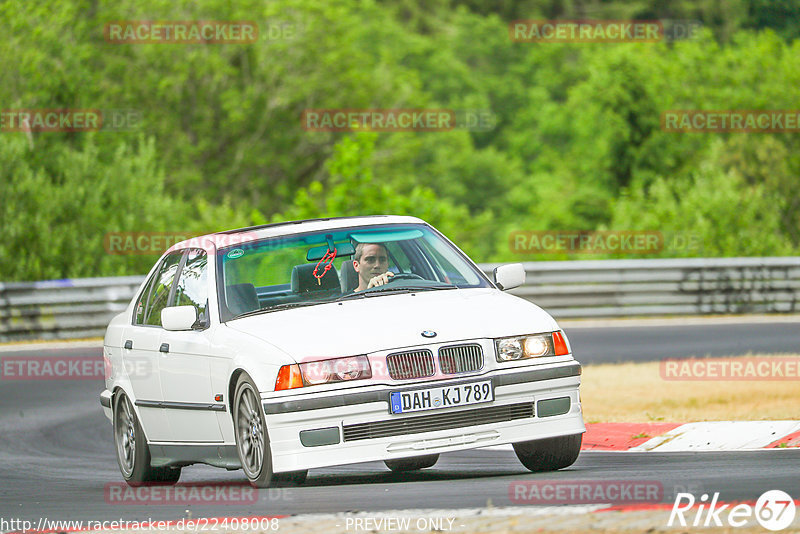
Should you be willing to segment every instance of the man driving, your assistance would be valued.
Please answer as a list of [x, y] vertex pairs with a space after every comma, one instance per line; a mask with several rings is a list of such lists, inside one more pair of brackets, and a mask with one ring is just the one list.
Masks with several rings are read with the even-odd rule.
[[354, 270], [358, 273], [359, 284], [355, 290], [356, 292], [386, 284], [394, 274], [388, 270], [388, 253], [386, 248], [383, 244], [377, 243], [358, 243], [355, 248], [353, 263]]

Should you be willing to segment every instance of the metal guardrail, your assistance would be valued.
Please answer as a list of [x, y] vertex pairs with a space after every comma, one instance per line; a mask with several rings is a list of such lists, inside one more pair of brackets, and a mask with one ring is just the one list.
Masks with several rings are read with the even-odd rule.
[[[557, 318], [624, 317], [679, 315], [770, 313], [800, 313], [800, 257], [597, 260], [524, 263], [528, 278], [525, 285], [510, 292], [536, 303]], [[142, 276], [78, 279], [38, 282], [0, 283], [0, 342], [33, 339], [63, 339], [102, 336], [110, 319], [125, 309], [142, 280]], [[490, 275], [496, 264], [481, 264], [481, 268]]]
[[[525, 286], [510, 292], [535, 302], [557, 318], [609, 317], [683, 315], [789, 313], [800, 313], [800, 257], [766, 257], [762, 258], [715, 258], [611, 260], [525, 263], [527, 277]], [[498, 265], [480, 265], [488, 273]]]
[[71, 339], [89, 337], [102, 337], [111, 318], [125, 309], [144, 278], [143, 276], [128, 276], [126, 277], [71, 279], [37, 282], [0, 283], [0, 342], [35, 339]]

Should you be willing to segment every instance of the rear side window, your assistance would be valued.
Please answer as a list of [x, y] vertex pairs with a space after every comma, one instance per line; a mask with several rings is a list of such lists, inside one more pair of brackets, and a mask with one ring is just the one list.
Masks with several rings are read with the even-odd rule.
[[166, 307], [183, 252], [181, 251], [167, 255], [156, 273], [143, 292], [137, 307], [135, 319], [135, 324], [161, 326], [161, 310]]
[[192, 305], [196, 308], [198, 321], [207, 326], [208, 285], [207, 270], [208, 264], [206, 251], [198, 249], [190, 249], [187, 254], [187, 258], [176, 287], [174, 306]]

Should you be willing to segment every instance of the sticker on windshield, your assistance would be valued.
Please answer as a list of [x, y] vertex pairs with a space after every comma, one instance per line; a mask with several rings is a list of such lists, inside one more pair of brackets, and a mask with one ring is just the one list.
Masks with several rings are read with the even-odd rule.
[[244, 255], [244, 251], [241, 249], [232, 249], [226, 256], [230, 259], [235, 259], [240, 257]]

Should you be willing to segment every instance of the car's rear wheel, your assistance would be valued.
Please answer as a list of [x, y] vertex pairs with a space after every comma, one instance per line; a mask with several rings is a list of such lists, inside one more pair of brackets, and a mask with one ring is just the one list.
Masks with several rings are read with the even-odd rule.
[[151, 457], [145, 436], [139, 421], [127, 395], [123, 392], [119, 392], [114, 398], [113, 419], [113, 426], [118, 464], [125, 481], [132, 486], [139, 486], [145, 484], [161, 484], [168, 485], [175, 484], [179, 479], [181, 472], [181, 468], [164, 467], [151, 467]]
[[234, 401], [234, 418], [235, 436], [238, 454], [243, 469], [252, 486], [259, 488], [268, 487], [273, 477], [271, 453], [263, 409], [258, 392], [248, 374], [244, 373], [238, 379]]
[[582, 434], [571, 435], [523, 442], [512, 444], [518, 458], [525, 467], [533, 472], [550, 471], [561, 469], [572, 465], [578, 457], [582, 441]]
[[431, 467], [436, 464], [439, 458], [439, 454], [432, 454], [434, 455], [429, 455], [392, 460], [385, 460], [385, 465], [391, 470], [395, 472], [403, 472], [417, 470]]

